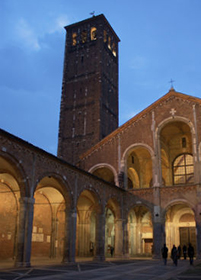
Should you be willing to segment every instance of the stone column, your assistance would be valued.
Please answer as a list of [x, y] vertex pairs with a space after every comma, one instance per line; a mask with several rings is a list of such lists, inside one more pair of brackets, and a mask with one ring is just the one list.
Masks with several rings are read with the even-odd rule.
[[123, 221], [123, 254], [125, 258], [128, 258], [129, 256], [129, 247], [128, 232], [128, 220], [126, 219], [124, 220]]
[[24, 245], [25, 239], [25, 228], [26, 210], [26, 198], [20, 198], [19, 200], [20, 204], [19, 215], [18, 234], [17, 238], [16, 251], [17, 249], [16, 256], [15, 265], [16, 267], [20, 267], [23, 266]]
[[75, 262], [76, 252], [76, 231], [77, 213], [76, 208], [70, 211], [68, 216], [66, 212], [66, 223], [65, 236], [64, 249], [63, 262]]
[[196, 226], [197, 242], [197, 254], [196, 258], [199, 259], [201, 259], [201, 203], [196, 206], [195, 218]]
[[33, 218], [33, 213], [35, 200], [34, 198], [27, 198], [27, 204], [26, 215], [25, 232], [24, 257], [24, 265], [25, 267], [29, 267], [31, 265], [30, 261], [31, 257], [31, 253], [32, 237]]
[[96, 220], [96, 236], [95, 249], [94, 260], [99, 261], [105, 261], [105, 213], [97, 213]]
[[154, 210], [153, 225], [153, 257], [154, 259], [158, 259], [161, 258], [161, 249], [162, 247], [165, 242], [165, 225], [164, 221], [161, 217], [161, 213], [160, 208], [159, 206], [154, 206]]
[[120, 257], [122, 256], [123, 248], [123, 223], [122, 219], [119, 219], [115, 220], [115, 257]]
[[17, 267], [23, 267], [21, 266], [30, 267], [31, 247], [32, 232], [33, 216], [33, 212], [34, 198], [30, 198], [24, 197], [25, 198], [20, 198], [19, 203], [20, 201], [19, 220], [18, 230], [17, 247], [17, 252], [16, 256], [15, 265]]

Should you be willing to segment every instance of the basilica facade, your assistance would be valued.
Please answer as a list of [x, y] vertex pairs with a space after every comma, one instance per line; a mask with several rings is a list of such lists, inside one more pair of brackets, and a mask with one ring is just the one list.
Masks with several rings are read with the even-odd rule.
[[66, 27], [66, 39], [58, 143], [58, 156], [54, 156], [5, 131], [0, 130], [0, 262], [9, 260], [16, 266], [30, 266], [35, 260], [50, 259], [61, 262], [74, 262], [81, 258], [85, 258], [104, 261], [110, 256], [110, 248], [114, 247], [114, 257], [131, 258], [135, 256], [149, 256], [153, 258], [160, 258], [162, 245], [166, 243], [170, 251], [173, 245], [182, 246], [192, 242], [195, 249], [197, 258], [201, 258], [201, 99], [178, 92], [173, 88], [159, 99], [118, 128], [118, 47], [119, 39], [103, 14]]

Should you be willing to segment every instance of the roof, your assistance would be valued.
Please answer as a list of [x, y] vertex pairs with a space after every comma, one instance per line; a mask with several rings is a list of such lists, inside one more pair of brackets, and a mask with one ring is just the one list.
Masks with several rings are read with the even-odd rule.
[[86, 152], [81, 155], [80, 158], [81, 159], [85, 158], [87, 156], [93, 152], [95, 150], [116, 136], [124, 130], [130, 126], [144, 115], [150, 112], [160, 103], [168, 99], [173, 96], [176, 97], [182, 98], [189, 101], [199, 103], [201, 106], [201, 100], [200, 98], [191, 96], [183, 93], [177, 92], [175, 91], [173, 87], [169, 90], [170, 91], [157, 100], [142, 111], [129, 120], [114, 131], [99, 142]]

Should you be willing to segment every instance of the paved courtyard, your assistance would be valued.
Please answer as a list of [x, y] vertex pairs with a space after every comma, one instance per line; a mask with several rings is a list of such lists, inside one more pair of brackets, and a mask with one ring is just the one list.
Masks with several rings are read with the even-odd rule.
[[166, 279], [189, 280], [201, 279], [201, 266], [190, 266], [188, 261], [180, 260], [176, 268], [170, 259], [165, 267], [161, 261], [157, 260], [117, 260], [113, 259], [104, 263], [94, 262], [81, 262], [73, 264], [65, 264], [46, 266], [48, 265], [40, 266], [34, 266], [30, 268], [17, 269], [6, 268], [0, 270], [0, 280], [18, 280], [22, 279], [39, 280], [55, 280], [59, 279], [72, 280], [117, 280], [129, 280], [133, 279], [138, 280], [151, 279], [155, 280], [159, 279], [164, 280]]

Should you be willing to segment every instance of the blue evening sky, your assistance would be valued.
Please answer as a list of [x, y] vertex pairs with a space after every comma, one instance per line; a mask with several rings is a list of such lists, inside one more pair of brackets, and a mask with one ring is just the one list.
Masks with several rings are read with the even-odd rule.
[[95, 15], [104, 14], [121, 40], [119, 47], [119, 115], [120, 125], [161, 97], [168, 92], [171, 86], [169, 82], [171, 79], [175, 80], [174, 85], [175, 90], [201, 98], [201, 0], [195, 0], [92, 0], [0, 0], [0, 94], [1, 98], [0, 127], [5, 130], [51, 153], [56, 154], [62, 79], [64, 53], [65, 33], [64, 26], [83, 20], [90, 17], [90, 12], [95, 11]]

